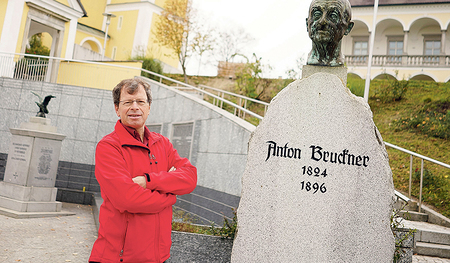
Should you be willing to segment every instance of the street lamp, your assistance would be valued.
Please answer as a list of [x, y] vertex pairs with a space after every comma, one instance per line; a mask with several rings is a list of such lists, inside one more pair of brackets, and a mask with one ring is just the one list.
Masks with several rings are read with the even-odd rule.
[[105, 60], [105, 53], [106, 45], [108, 30], [110, 23], [111, 17], [116, 17], [116, 15], [109, 13], [103, 13], [104, 16], [106, 16], [106, 27], [104, 41], [103, 49], [102, 54], [102, 60]]

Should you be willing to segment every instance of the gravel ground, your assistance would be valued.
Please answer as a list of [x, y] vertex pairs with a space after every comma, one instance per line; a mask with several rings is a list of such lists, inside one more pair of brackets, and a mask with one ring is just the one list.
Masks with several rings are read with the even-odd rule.
[[5, 263], [14, 262], [38, 263], [43, 262], [87, 262], [89, 257], [92, 246], [96, 239], [97, 231], [93, 218], [91, 206], [80, 205], [68, 203], [63, 203], [62, 210], [66, 211], [75, 212], [73, 216], [50, 217], [42, 218], [16, 219], [0, 215], [0, 261]]
[[[33, 263], [87, 262], [89, 257], [92, 246], [97, 237], [97, 232], [92, 212], [92, 207], [90, 206], [67, 203], [63, 203], [63, 210], [75, 213], [73, 216], [68, 216], [24, 219], [16, 219], [0, 215], [0, 262], [5, 263], [14, 263], [18, 262]], [[231, 244], [216, 244], [206, 249], [211, 242], [210, 240], [202, 241], [201, 238], [194, 241], [190, 239], [196, 236], [191, 234], [185, 235], [178, 233], [173, 234], [174, 243], [172, 249], [172, 258], [167, 261], [172, 263], [179, 262], [229, 262], [229, 252], [214, 252], [212, 247], [222, 247], [229, 251], [231, 250]], [[414, 255], [412, 263], [450, 263], [450, 259], [447, 259]], [[197, 251], [195, 254], [188, 250], [198, 250], [199, 247], [209, 251]], [[224, 242], [218, 240], [214, 242]], [[225, 257], [223, 253], [227, 254]]]

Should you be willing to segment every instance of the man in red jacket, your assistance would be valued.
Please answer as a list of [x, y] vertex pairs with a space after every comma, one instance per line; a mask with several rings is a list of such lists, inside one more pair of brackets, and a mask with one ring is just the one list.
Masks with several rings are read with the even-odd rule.
[[170, 257], [171, 237], [172, 206], [176, 201], [176, 195], [188, 194], [194, 190], [197, 180], [196, 168], [185, 158], [181, 158], [168, 139], [161, 135], [149, 131], [145, 124], [150, 111], [150, 106], [152, 101], [150, 85], [139, 78], [122, 80], [113, 90], [113, 96], [116, 114], [119, 118], [112, 133], [104, 137], [97, 145], [95, 160], [95, 175], [100, 185], [103, 202], [100, 208], [98, 238], [94, 244], [89, 261], [106, 263], [113, 262], [163, 262]]

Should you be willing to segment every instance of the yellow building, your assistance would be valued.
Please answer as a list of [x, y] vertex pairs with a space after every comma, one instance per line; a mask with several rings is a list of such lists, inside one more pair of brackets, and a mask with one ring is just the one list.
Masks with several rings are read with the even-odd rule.
[[163, 63], [164, 71], [172, 73], [180, 72], [177, 56], [166, 56], [174, 52], [158, 45], [154, 41], [155, 37], [152, 33], [156, 20], [163, 8], [165, 0], [30, 0], [2, 0], [0, 4], [0, 52], [13, 53], [24, 53], [30, 38], [37, 33], [43, 33], [43, 42], [50, 50], [50, 56], [68, 59], [91, 60], [99, 61], [104, 60], [111, 60], [120, 61], [132, 59], [138, 56], [152, 57], [158, 59]]
[[367, 60], [369, 51], [370, 35], [375, 28], [375, 39], [373, 49], [373, 57], [371, 73], [372, 78], [379, 78], [394, 77], [400, 80], [405, 79], [432, 80], [440, 82], [450, 82], [450, 37], [448, 33], [450, 25], [450, 0], [419, 0], [415, 1], [403, 0], [380, 0], [375, 26], [373, 22], [374, 0], [349, 0], [352, 6], [352, 19], [355, 25], [349, 36], [343, 39], [342, 50], [346, 58], [346, 64], [349, 72], [366, 79], [367, 72]]

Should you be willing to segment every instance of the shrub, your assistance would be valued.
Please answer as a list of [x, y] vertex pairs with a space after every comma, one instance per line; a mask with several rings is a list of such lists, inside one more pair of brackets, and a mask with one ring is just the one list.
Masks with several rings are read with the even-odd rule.
[[407, 130], [418, 131], [429, 136], [445, 139], [450, 139], [450, 97], [444, 100], [432, 101], [428, 98], [424, 100], [424, 105], [417, 110], [412, 112], [411, 116], [408, 118], [402, 118], [397, 120], [393, 122], [396, 130]]
[[[153, 72], [157, 73], [161, 75], [163, 74], [163, 70], [161, 62], [159, 60], [151, 58], [143, 58], [142, 68], [147, 70]], [[141, 71], [141, 76], [149, 78], [155, 80], [159, 80], [159, 77], [156, 76], [143, 71]]]
[[373, 97], [385, 103], [388, 102], [399, 101], [405, 98], [407, 90], [408, 90], [409, 82], [410, 81], [404, 80], [399, 81], [395, 79], [391, 79], [393, 80], [387, 80], [380, 82], [380, 85], [379, 85], [375, 88]]

